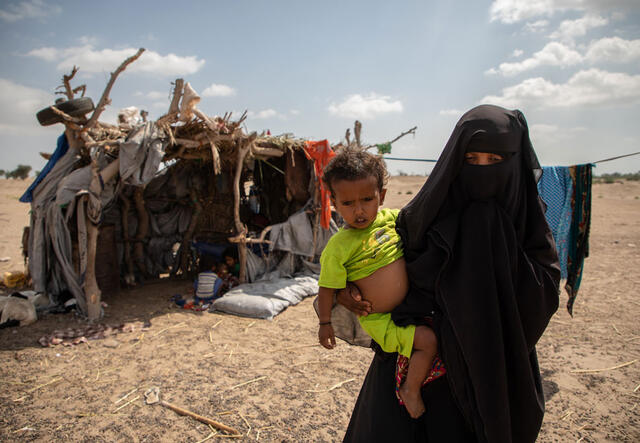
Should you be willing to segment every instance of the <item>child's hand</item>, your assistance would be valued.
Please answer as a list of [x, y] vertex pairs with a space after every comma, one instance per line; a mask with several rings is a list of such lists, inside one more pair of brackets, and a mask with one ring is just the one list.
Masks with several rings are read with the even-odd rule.
[[324, 325], [320, 325], [318, 333], [319, 341], [322, 346], [328, 349], [333, 349], [336, 344], [335, 338], [334, 331], [331, 324], [326, 324]]

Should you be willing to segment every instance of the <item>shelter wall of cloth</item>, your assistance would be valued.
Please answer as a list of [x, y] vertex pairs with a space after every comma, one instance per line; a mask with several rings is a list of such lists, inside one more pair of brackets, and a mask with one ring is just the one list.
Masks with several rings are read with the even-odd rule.
[[[70, 148], [65, 135], [59, 138], [55, 152], [47, 166], [21, 198], [32, 205], [28, 246], [29, 267], [36, 291], [48, 294], [53, 304], [63, 300], [59, 295], [69, 291], [76, 300], [80, 313], [87, 314], [83, 282], [88, 264], [88, 223], [113, 226], [119, 275], [129, 284], [146, 280], [177, 269], [183, 272], [196, 272], [197, 257], [192, 256], [191, 241], [226, 243], [236, 234], [234, 192], [238, 146], [255, 136], [238, 134], [237, 138], [226, 135], [227, 144], [220, 144], [206, 152], [216, 152], [218, 163], [197, 157], [172, 159], [176, 150], [164, 128], [149, 121], [131, 129], [125, 138], [114, 143], [117, 148]], [[251, 255], [246, 262], [251, 280], [266, 272], [289, 267], [297, 271], [313, 268], [313, 243], [320, 251], [329, 232], [323, 230], [314, 241], [313, 228], [305, 223], [291, 230], [288, 217], [302, 207], [313, 210], [310, 200], [315, 184], [311, 177], [312, 165], [302, 150], [303, 141], [281, 136], [262, 140], [265, 146], [256, 149], [274, 153], [272, 157], [256, 157], [244, 161], [240, 176], [240, 218], [252, 236], [276, 221], [273, 234], [279, 246], [273, 251], [278, 263], [266, 263]], [[101, 193], [92, 193], [89, 188], [94, 176], [90, 163], [93, 158], [100, 171], [118, 158], [117, 178], [101, 185]], [[257, 196], [261, 201], [256, 212], [251, 208], [244, 187], [258, 175], [264, 185]], [[185, 249], [185, 254], [175, 250], [177, 245]]]

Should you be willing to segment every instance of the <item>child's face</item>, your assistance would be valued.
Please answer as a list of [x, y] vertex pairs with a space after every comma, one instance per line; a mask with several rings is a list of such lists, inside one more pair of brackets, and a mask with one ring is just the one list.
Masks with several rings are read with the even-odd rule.
[[220, 263], [217, 268], [217, 272], [219, 276], [224, 277], [228, 272], [228, 268], [226, 264], [224, 263]]
[[376, 179], [373, 175], [365, 178], [353, 180], [339, 180], [332, 183], [333, 193], [331, 200], [335, 208], [349, 226], [353, 228], [360, 229], [366, 228], [375, 220], [379, 206], [383, 203], [386, 193], [386, 189], [380, 190]]
[[224, 259], [226, 264], [228, 267], [232, 267], [235, 263], [235, 259], [234, 258], [230, 256], [226, 256]]

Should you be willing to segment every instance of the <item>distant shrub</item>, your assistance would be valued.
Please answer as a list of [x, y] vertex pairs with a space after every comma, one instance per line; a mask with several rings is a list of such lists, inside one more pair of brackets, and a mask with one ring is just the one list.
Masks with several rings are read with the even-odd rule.
[[398, 176], [408, 176], [408, 173], [405, 172], [401, 170], [398, 171]]
[[5, 172], [5, 176], [8, 178], [19, 179], [23, 180], [27, 178], [32, 168], [31, 166], [25, 165], [18, 165], [16, 169], [12, 171], [8, 172]]
[[0, 169], [0, 176], [4, 176], [5, 174], [5, 170]]
[[640, 171], [634, 173], [628, 173], [622, 174], [617, 172], [608, 174], [603, 174], [595, 177], [594, 182], [597, 183], [602, 183], [609, 184], [614, 183], [621, 180], [638, 181], [640, 180]]

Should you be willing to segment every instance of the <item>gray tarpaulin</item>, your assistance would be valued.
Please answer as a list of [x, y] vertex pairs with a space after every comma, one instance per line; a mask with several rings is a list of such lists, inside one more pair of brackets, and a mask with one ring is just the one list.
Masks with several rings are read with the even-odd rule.
[[[308, 216], [304, 209], [289, 217], [285, 222], [271, 226], [270, 235], [270, 251], [278, 250], [309, 257], [314, 255], [313, 246], [313, 228]], [[317, 236], [317, 242], [315, 254], [319, 254], [323, 249], [329, 239], [337, 230], [336, 224], [331, 219], [330, 230], [318, 229]]]
[[125, 142], [120, 145], [120, 175], [121, 179], [125, 184], [136, 185], [141, 185], [146, 184], [153, 179], [163, 158], [165, 148], [168, 142], [164, 136], [164, 132], [160, 129], [152, 122], [148, 122], [135, 129], [130, 133]]
[[[56, 296], [67, 288], [76, 299], [81, 312], [86, 313], [86, 303], [83, 292], [84, 274], [86, 267], [86, 227], [85, 220], [87, 216], [95, 223], [100, 223], [103, 209], [113, 201], [120, 186], [120, 182], [114, 181], [105, 184], [99, 198], [88, 190], [91, 180], [91, 166], [75, 169], [79, 159], [77, 151], [71, 147], [33, 191], [31, 226], [29, 242], [29, 268], [35, 291], [47, 293], [53, 302], [57, 302]], [[120, 148], [120, 180], [126, 180], [128, 184], [140, 185], [148, 183], [156, 174], [164, 153], [166, 143], [163, 132], [150, 122], [133, 130], [127, 140]], [[76, 271], [73, 260], [72, 243], [68, 223], [75, 216], [77, 224], [80, 274]], [[102, 152], [97, 161], [101, 171], [110, 161]]]

